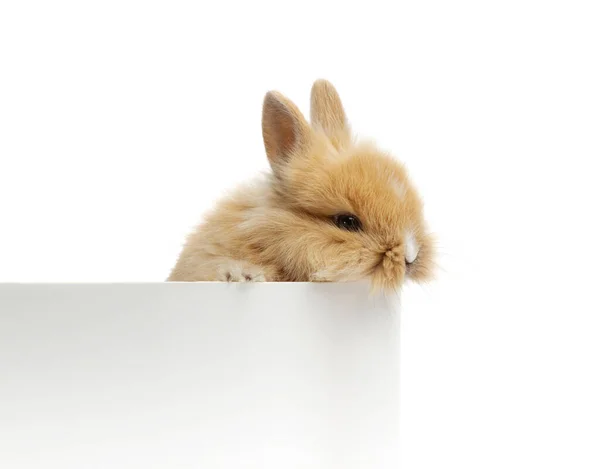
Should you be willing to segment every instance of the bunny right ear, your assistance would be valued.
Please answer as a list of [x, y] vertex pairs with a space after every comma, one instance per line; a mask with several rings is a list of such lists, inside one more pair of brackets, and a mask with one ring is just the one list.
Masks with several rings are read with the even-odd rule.
[[278, 92], [272, 91], [266, 94], [263, 105], [262, 128], [263, 137], [266, 153], [273, 171], [277, 172], [280, 166], [290, 159], [294, 153], [301, 151], [307, 147], [310, 141], [311, 129], [299, 109], [290, 101]]
[[321, 128], [337, 148], [344, 146], [350, 139], [350, 133], [344, 109], [340, 98], [334, 86], [328, 80], [320, 79], [314, 82], [311, 92], [311, 123], [315, 126]]

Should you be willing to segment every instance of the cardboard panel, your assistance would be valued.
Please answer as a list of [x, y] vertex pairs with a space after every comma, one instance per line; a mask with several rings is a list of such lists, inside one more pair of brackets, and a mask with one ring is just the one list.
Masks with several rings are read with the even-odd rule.
[[367, 286], [351, 284], [286, 284], [159, 283], [155, 284], [72, 284], [0, 285], [0, 466], [13, 469], [34, 467], [87, 468], [254, 468], [258, 469], [337, 468], [397, 469], [398, 465], [399, 355], [398, 316], [392, 302], [381, 297], [369, 299]]

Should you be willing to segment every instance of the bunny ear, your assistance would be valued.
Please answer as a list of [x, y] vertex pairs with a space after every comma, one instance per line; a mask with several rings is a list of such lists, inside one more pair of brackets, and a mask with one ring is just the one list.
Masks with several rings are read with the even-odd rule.
[[303, 115], [294, 104], [281, 94], [275, 91], [266, 93], [263, 104], [262, 129], [266, 153], [272, 168], [275, 172], [280, 165], [284, 163], [296, 152], [300, 151], [308, 145], [311, 130]]
[[313, 85], [311, 93], [311, 123], [316, 126], [322, 128], [334, 143], [343, 144], [349, 137], [349, 131], [345, 112], [340, 98], [334, 86], [326, 80], [321, 79], [316, 81]]

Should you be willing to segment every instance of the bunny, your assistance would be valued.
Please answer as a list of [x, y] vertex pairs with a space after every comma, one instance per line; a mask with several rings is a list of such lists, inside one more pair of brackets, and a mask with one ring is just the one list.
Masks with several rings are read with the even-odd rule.
[[402, 165], [371, 144], [358, 142], [353, 138], [340, 97], [332, 84], [325, 80], [317, 80], [311, 89], [310, 125], [295, 105], [279, 92], [269, 91], [263, 101], [262, 130], [265, 149], [272, 172], [241, 187], [218, 203], [215, 208], [188, 238], [167, 281], [291, 282], [295, 281], [342, 282], [369, 279], [375, 289], [396, 289], [406, 278], [422, 282], [432, 275], [434, 248], [423, 217], [421, 200]]

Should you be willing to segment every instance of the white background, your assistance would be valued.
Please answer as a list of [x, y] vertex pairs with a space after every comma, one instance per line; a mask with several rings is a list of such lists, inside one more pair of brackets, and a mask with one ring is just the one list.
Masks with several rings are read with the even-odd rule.
[[405, 161], [426, 202], [427, 218], [440, 239], [440, 276], [428, 287], [407, 286], [403, 295], [402, 396], [403, 468], [599, 468], [600, 462], [600, 308], [596, 292], [600, 255], [598, 226], [600, 135], [600, 8], [595, 1], [557, 1], [281, 2], [3, 1], [0, 8], [0, 281], [164, 281], [187, 233], [222, 192], [267, 167], [260, 131], [261, 101], [267, 89], [279, 89], [306, 111], [311, 81], [322, 76], [337, 85], [353, 127]]

